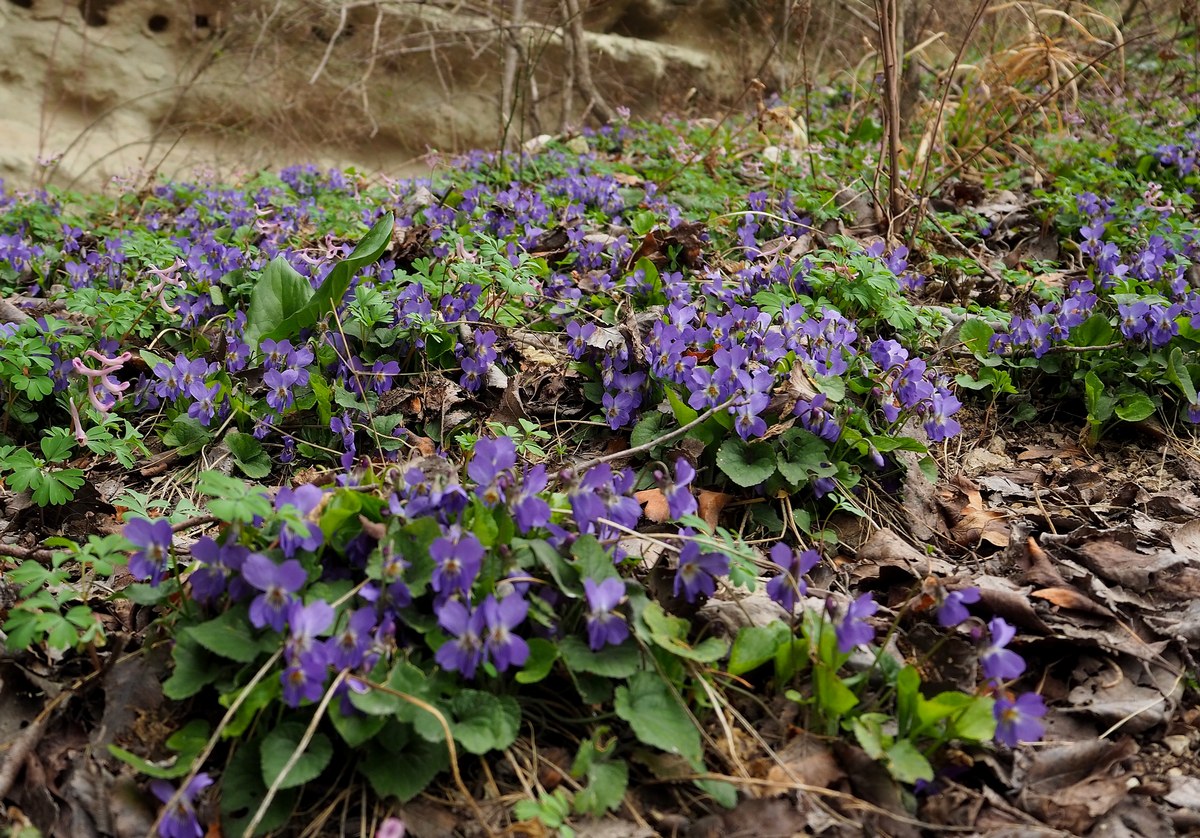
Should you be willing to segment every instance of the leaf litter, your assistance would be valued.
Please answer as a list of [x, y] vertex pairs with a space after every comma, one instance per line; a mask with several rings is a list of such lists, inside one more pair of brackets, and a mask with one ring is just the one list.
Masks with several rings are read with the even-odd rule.
[[[1078, 428], [1038, 421], [1025, 425], [1020, 443], [998, 439], [942, 454], [944, 479], [931, 486], [911, 456], [900, 490], [876, 501], [898, 520], [872, 522], [812, 581], [853, 594], [870, 589], [894, 610], [928, 610], [944, 590], [980, 589], [975, 613], [1001, 616], [1018, 629], [1013, 643], [1030, 664], [1028, 675], [1050, 701], [1046, 738], [1036, 746], [984, 755], [966, 755], [932, 788], [915, 796], [857, 743], [805, 730], [792, 705], [733, 702], [726, 730], [710, 723], [702, 733], [727, 766], [745, 765], [744, 775], [716, 775], [704, 779], [733, 782], [742, 793], [730, 809], [697, 809], [656, 785], [692, 769], [663, 753], [638, 755], [658, 781], [629, 789], [625, 809], [605, 821], [575, 823], [579, 835], [616, 836], [685, 832], [689, 835], [915, 834], [950, 826], [996, 835], [1058, 830], [1073, 834], [1179, 835], [1200, 827], [1200, 714], [1195, 707], [1196, 656], [1200, 651], [1200, 486], [1194, 448], [1136, 432], [1081, 447]], [[24, 718], [26, 728], [4, 731], [9, 748], [0, 754], [8, 819], [19, 827], [37, 823], [45, 834], [146, 834], [155, 808], [126, 765], [108, 757], [108, 744], [135, 749], [158, 767], [171, 767], [172, 708], [156, 686], [167, 671], [164, 657], [122, 657], [116, 641], [99, 669], [49, 652], [3, 661], [5, 719]], [[524, 362], [521, 374], [485, 382], [498, 398], [485, 419], [511, 425], [553, 405], [556, 416], [574, 418], [585, 413], [559, 345], [503, 339]], [[111, 504], [125, 487], [145, 485], [132, 469], [121, 484], [94, 496], [86, 493], [50, 517], [10, 506], [9, 544], [30, 549], [48, 532], [82, 536], [116, 531], [121, 513]], [[1008, 267], [1061, 257], [1058, 239], [1022, 230], [1033, 218], [1029, 194], [1004, 190], [967, 201], [984, 221], [1003, 231]], [[390, 393], [396, 411], [411, 421], [437, 419], [442, 434], [481, 418], [469, 395], [445, 376], [425, 373]], [[973, 684], [969, 639], [954, 635], [937, 642], [920, 624], [900, 624], [898, 657], [935, 648], [924, 662], [931, 684]], [[703, 268], [707, 234], [703, 224], [679, 223], [663, 234], [645, 233], [630, 260]], [[779, 623], [784, 613], [770, 598], [715, 596], [696, 612], [714, 635]], [[399, 809], [416, 836], [483, 831], [422, 799]], [[736, 493], [700, 488], [698, 514], [711, 527], [744, 525], [749, 514]], [[882, 209], [857, 192], [847, 192], [835, 230], [875, 234]], [[146, 637], [149, 614], [135, 604], [106, 604], [110, 638]], [[635, 321], [595, 331], [588, 344], [601, 349], [643, 341], [646, 329]], [[649, 486], [636, 493], [646, 522], [660, 525], [670, 518], [663, 488]], [[651, 525], [627, 536], [648, 566], [669, 560]], [[420, 259], [429, 250], [428, 230], [414, 229], [397, 245], [397, 261]], [[986, 440], [993, 426], [988, 416], [963, 419], [966, 439]], [[413, 463], [437, 459], [433, 441], [417, 436]], [[547, 235], [534, 251], [563, 257], [565, 241]], [[1044, 275], [1043, 282], [1060, 285], [1065, 277]]]

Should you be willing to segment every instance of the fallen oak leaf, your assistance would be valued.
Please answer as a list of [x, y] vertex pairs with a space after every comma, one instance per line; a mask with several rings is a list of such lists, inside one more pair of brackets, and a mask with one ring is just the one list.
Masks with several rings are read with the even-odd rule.
[[733, 497], [729, 494], [712, 490], [700, 489], [698, 493], [697, 506], [699, 515], [714, 532], [718, 525], [720, 513]]
[[1109, 618], [1114, 618], [1112, 612], [1074, 588], [1057, 586], [1044, 588], [1031, 592], [1030, 596], [1045, 600], [1058, 607], [1090, 613]]
[[938, 504], [947, 520], [953, 540], [962, 547], [970, 548], [984, 542], [999, 548], [1007, 547], [1009, 543], [1010, 529], [1002, 513], [987, 508], [977, 487], [968, 479], [960, 474], [950, 478], [951, 488], [941, 493]]
[[665, 494], [661, 488], [651, 488], [634, 493], [634, 498], [643, 507], [643, 515], [653, 523], [662, 523], [670, 520], [669, 505]]
[[1024, 568], [1024, 581], [1030, 584], [1042, 586], [1046, 588], [1070, 588], [1069, 584], [1053, 564], [1049, 556], [1037, 543], [1033, 536], [1026, 539], [1026, 549], [1019, 560]]

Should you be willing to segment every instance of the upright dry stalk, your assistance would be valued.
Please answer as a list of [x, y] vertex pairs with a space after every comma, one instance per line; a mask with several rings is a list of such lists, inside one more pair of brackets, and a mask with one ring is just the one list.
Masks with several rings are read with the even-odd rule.
[[501, 97], [501, 125], [502, 147], [507, 147], [509, 132], [516, 115], [516, 102], [517, 96], [515, 88], [518, 68], [521, 62], [522, 52], [518, 39], [520, 28], [524, 18], [524, 0], [513, 0], [509, 22], [505, 31], [507, 42], [502, 80]]
[[592, 78], [590, 66], [590, 57], [587, 49], [582, 15], [578, 0], [562, 0], [565, 22], [566, 37], [571, 43], [570, 50], [573, 58], [576, 85], [586, 100], [583, 112], [584, 118], [591, 111], [603, 122], [611, 122], [616, 115], [598, 91]]
[[899, 17], [897, 10], [897, 0], [874, 0], [884, 78], [883, 105], [888, 161], [888, 202], [887, 213], [889, 242], [893, 237], [893, 228], [902, 211], [899, 171], [900, 133], [900, 70]]
[[910, 228], [909, 245], [911, 249], [926, 208], [927, 198], [925, 194], [933, 152], [933, 146], [939, 133], [950, 92], [952, 79], [962, 61], [969, 42], [979, 26], [991, 0], [978, 0], [977, 4], [958, 50], [950, 67], [945, 76], [942, 92], [935, 115], [933, 125], [925, 131], [931, 143], [924, 153], [924, 158], [921, 164], [922, 172], [916, 191], [920, 197], [916, 210], [916, 215]]

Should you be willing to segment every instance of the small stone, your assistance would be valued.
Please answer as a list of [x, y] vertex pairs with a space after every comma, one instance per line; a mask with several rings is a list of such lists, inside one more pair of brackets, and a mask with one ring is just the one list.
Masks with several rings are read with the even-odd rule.
[[1172, 767], [1166, 772], [1167, 776], [1174, 777], [1179, 777], [1183, 776], [1183, 770], [1178, 767]]
[[1189, 738], [1185, 735], [1176, 735], [1163, 736], [1162, 743], [1174, 756], [1179, 757], [1183, 756], [1189, 750], [1190, 746]]

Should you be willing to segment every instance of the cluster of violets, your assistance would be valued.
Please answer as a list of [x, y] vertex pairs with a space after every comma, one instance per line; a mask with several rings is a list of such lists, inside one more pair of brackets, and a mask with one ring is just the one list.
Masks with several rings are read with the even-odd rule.
[[[243, 602], [252, 627], [281, 635], [284, 665], [280, 675], [283, 702], [293, 707], [320, 700], [334, 672], [345, 671], [366, 677], [376, 664], [412, 639], [412, 616], [432, 612], [446, 637], [433, 654], [438, 666], [472, 680], [487, 663], [498, 673], [522, 666], [529, 657], [528, 637], [535, 633], [554, 638], [572, 629], [568, 619], [537, 625], [526, 622], [535, 599], [543, 610], [564, 595], [551, 585], [535, 585], [527, 571], [505, 566], [498, 577], [480, 586], [487, 551], [474, 533], [462, 527], [462, 514], [474, 504], [505, 509], [521, 536], [544, 539], [562, 551], [585, 533], [609, 542], [639, 522], [633, 473], [599, 463], [565, 485], [572, 515], [556, 522], [543, 495], [549, 480], [542, 465], [520, 470], [512, 439], [482, 437], [466, 467], [468, 483], [410, 468], [388, 500], [386, 515], [403, 522], [432, 517], [439, 529], [428, 550], [433, 567], [427, 590], [413, 591], [408, 573], [412, 563], [389, 543], [365, 531], [344, 548], [348, 563], [304, 561], [326, 545], [316, 520], [326, 490], [310, 485], [278, 489], [273, 502], [282, 525], [269, 530], [229, 526], [218, 540], [204, 535], [190, 546], [191, 562], [184, 568], [191, 599], [212, 611]], [[1021, 675], [1025, 663], [1007, 647], [1014, 631], [999, 618], [989, 623], [990, 639], [979, 654], [983, 673], [996, 692], [997, 740], [1009, 745], [1040, 737], [1041, 698], [1033, 694], [1010, 700], [1001, 683]], [[593, 651], [630, 641], [630, 629], [624, 608], [627, 581], [617, 577], [583, 579], [583, 604], [574, 630], [583, 630]], [[731, 568], [728, 556], [688, 538], [679, 551], [673, 593], [689, 602], [712, 596]], [[169, 574], [174, 534], [168, 521], [136, 519], [126, 524], [125, 535], [136, 548], [130, 558], [130, 573], [157, 586]], [[808, 591], [804, 576], [819, 563], [820, 553], [777, 543], [769, 553], [774, 572], [766, 593], [791, 614]], [[827, 605], [841, 653], [872, 642], [876, 631], [868, 621], [879, 608], [868, 593], [842, 607]], [[656, 473], [674, 519], [695, 514], [694, 469], [682, 458], [670, 474]], [[304, 596], [312, 583], [346, 577], [347, 572], [369, 577], [349, 606]], [[980, 600], [977, 589], [947, 593], [938, 610], [938, 622], [950, 628], [969, 618], [966, 605]], [[356, 681], [344, 678], [339, 688], [345, 693]], [[614, 548], [615, 563], [625, 557]], [[343, 712], [355, 712], [344, 700]]]
[[1157, 146], [1154, 153], [1157, 160], [1163, 166], [1173, 168], [1179, 178], [1185, 178], [1197, 171], [1197, 164], [1200, 159], [1200, 128], [1192, 128], [1185, 134], [1183, 143], [1171, 143], [1161, 144]]
[[[1130, 345], [1155, 349], [1167, 346], [1180, 332], [1181, 324], [1200, 329], [1200, 295], [1187, 280], [1188, 267], [1200, 256], [1200, 238], [1186, 228], [1180, 235], [1171, 235], [1170, 223], [1176, 210], [1157, 183], [1150, 183], [1131, 216], [1118, 222], [1114, 201], [1089, 192], [1076, 196], [1077, 209], [1086, 220], [1080, 230], [1080, 251], [1090, 264], [1088, 277], [1070, 281], [1063, 298], [1032, 305], [1026, 315], [1014, 316], [1007, 331], [995, 334], [990, 349], [1001, 353], [1021, 349], [1039, 358], [1070, 338], [1071, 331], [1098, 312], [1107, 315]], [[1143, 234], [1138, 242], [1124, 248], [1112, 239], [1139, 231]], [[1184, 413], [1190, 422], [1200, 421], [1200, 405], [1189, 405]]]
[[[598, 223], [620, 229], [625, 206], [616, 177], [587, 170], [588, 160], [567, 162], [560, 152], [552, 152], [568, 173], [540, 184], [475, 182], [459, 191], [455, 202], [428, 202], [396, 220], [400, 228], [428, 230], [434, 257], [464, 256], [463, 241], [476, 233], [503, 240], [514, 263], [556, 226], [565, 232], [572, 255], [524, 303], [559, 318], [564, 326], [568, 354], [596, 374], [603, 386], [600, 415], [613, 430], [628, 427], [670, 387], [698, 410], [725, 406], [743, 440], [761, 436], [780, 415], [771, 395], [786, 383], [794, 357], [818, 375], [844, 375], [855, 366], [878, 376], [878, 408], [889, 424], [917, 415], [934, 442], [959, 432], [952, 415], [960, 407], [944, 380], [898, 349], [885, 355], [891, 366], [870, 369], [879, 352], [861, 353], [855, 324], [830, 308], [813, 312], [797, 302], [771, 315], [750, 302], [758, 291], [782, 287], [803, 293], [812, 260], [792, 261], [774, 241], [803, 233], [810, 223], [789, 191], [750, 193], [736, 236], [747, 260], [732, 274], [706, 267], [697, 277], [666, 270], [659, 276], [667, 304], [648, 334], [644, 358], [634, 358], [627, 340], [595, 341], [594, 295], [643, 294], [649, 287], [643, 271], [627, 269], [633, 246], [626, 235], [597, 234]], [[328, 213], [319, 198], [355, 196], [364, 206], [360, 221], [370, 225], [384, 210], [342, 174], [297, 166], [280, 173], [281, 184], [242, 190], [177, 184], [159, 186], [144, 222], [180, 252], [167, 269], [139, 263], [128, 256], [131, 236], [96, 239], [64, 224], [60, 251], [30, 241], [26, 230], [0, 239], [0, 257], [38, 277], [71, 277], [71, 284], [139, 288], [163, 319], [186, 329], [217, 325], [223, 353], [200, 356], [182, 351], [134, 380], [122, 366], [131, 347], [112, 346], [100, 371], [72, 368], [67, 358], [56, 358], [56, 387], [70, 387], [71, 372], [84, 377], [96, 411], [169, 409], [209, 427], [227, 420], [239, 387], [264, 399], [252, 431], [261, 440], [277, 434], [280, 460], [291, 460], [297, 443], [284, 418], [313, 373], [360, 396], [389, 390], [430, 328], [457, 335], [458, 383], [473, 394], [486, 389], [490, 367], [505, 362], [503, 345], [483, 314], [483, 289], [471, 282], [435, 290], [411, 275], [397, 284], [400, 269], [389, 256], [363, 269], [353, 283], [371, 282], [393, 303], [391, 320], [377, 325], [396, 329], [403, 337], [386, 350], [353, 344], [335, 330], [280, 351], [269, 341], [256, 348], [244, 341], [245, 314], [214, 302], [213, 287], [232, 269], [259, 270], [280, 253], [316, 286], [351, 245], [328, 236], [308, 247], [294, 245], [295, 230], [311, 227]], [[789, 405], [803, 426], [833, 444], [851, 406], [834, 404], [819, 396]], [[368, 414], [352, 409], [331, 419], [330, 431], [343, 440], [343, 465], [353, 463], [358, 453], [355, 429], [367, 426]], [[641, 207], [672, 224], [683, 220], [682, 211], [651, 184], [644, 185]], [[910, 288], [918, 283], [901, 247], [888, 255], [877, 245], [868, 251]], [[423, 184], [387, 182], [387, 201], [405, 205]], [[253, 229], [252, 244], [231, 244], [220, 237], [230, 226]], [[332, 362], [316, 366], [314, 339], [333, 347]], [[467, 162], [482, 179], [493, 161], [480, 154]], [[834, 486], [827, 478], [812, 488], [822, 495]]]
[[[491, 366], [506, 363], [501, 331], [487, 322], [488, 296], [477, 283], [429, 286], [387, 257], [361, 270], [352, 285], [371, 282], [393, 303], [390, 325], [402, 338], [387, 350], [356, 344], [334, 330], [310, 338], [246, 343], [246, 313], [227, 308], [215, 288], [231, 270], [258, 271], [279, 254], [316, 287], [352, 245], [331, 235], [299, 245], [300, 231], [325, 227], [330, 199], [355, 198], [363, 225], [372, 225], [390, 204], [411, 208], [397, 226], [427, 232], [435, 259], [464, 258], [463, 241], [482, 234], [503, 241], [515, 266], [521, 251], [534, 251], [555, 228], [565, 231], [570, 253], [523, 303], [563, 324], [567, 353], [603, 384], [600, 412], [611, 429], [627, 427], [672, 387], [696, 410], [727, 409], [739, 437], [753, 440], [790, 411], [801, 426], [834, 444], [849, 408], [819, 395], [779, 407], [778, 397], [796, 360], [821, 377], [865, 372], [876, 382], [871, 407], [890, 425], [917, 416], [934, 442], [959, 433], [953, 415], [960, 407], [945, 379], [893, 340], [865, 341], [854, 322], [829, 307], [814, 311], [797, 302], [770, 312], [752, 303], [755, 293], [776, 288], [805, 293], [812, 259], [793, 261], [775, 241], [804, 232], [810, 223], [790, 193], [751, 193], [735, 235], [742, 262], [731, 270], [663, 271], [658, 278], [666, 301], [638, 353], [628, 340], [597, 341], [596, 310], [622, 294], [637, 299], [651, 290], [644, 272], [628, 269], [636, 241], [595, 232], [601, 225], [621, 230], [626, 212], [649, 211], [670, 228], [686, 219], [681, 208], [647, 182], [638, 208], [625, 205], [618, 180], [575, 163], [543, 184], [488, 184], [488, 156], [466, 160], [480, 176], [451, 202], [413, 199], [426, 184], [387, 182], [383, 201], [340, 173], [298, 166], [280, 173], [280, 184], [244, 189], [178, 184], [158, 186], [141, 222], [178, 251], [165, 269], [134, 258], [134, 236], [97, 237], [63, 224], [60, 243], [41, 242], [28, 227], [0, 236], [0, 260], [33, 281], [29, 291], [42, 294], [51, 284], [137, 291], [158, 323], [186, 332], [201, 329], [223, 350], [200, 354], [181, 341], [147, 374], [130, 368], [132, 347], [107, 341], [80, 359], [54, 357], [57, 389], [82, 384], [93, 411], [169, 409], [209, 427], [227, 420], [236, 403], [234, 386], [261, 396], [268, 409], [255, 416], [255, 437], [282, 436], [284, 463], [296, 450], [285, 417], [316, 374], [356, 395], [388, 392], [431, 328], [460, 336], [455, 349], [460, 386], [474, 394], [487, 388]], [[520, 470], [512, 440], [482, 438], [467, 465], [468, 486], [416, 467], [399, 476], [386, 513], [403, 521], [431, 517], [440, 529], [429, 550], [434, 570], [427, 590], [410, 590], [407, 559], [364, 532], [345, 551], [350, 565], [313, 570], [304, 557], [324, 549], [320, 528], [312, 521], [324, 493], [315, 486], [279, 490], [274, 505], [286, 522], [270, 541], [256, 528], [229, 526], [219, 538], [195, 541], [185, 576], [192, 599], [211, 610], [244, 602], [252, 625], [284, 639], [283, 698], [292, 707], [320, 697], [334, 671], [366, 672], [413, 636], [405, 620], [411, 608], [434, 614], [446, 640], [434, 653], [438, 665], [472, 679], [486, 666], [500, 673], [524, 665], [529, 653], [526, 638], [547, 628], [528, 619], [531, 609], [561, 595], [511, 568], [479, 595], [486, 549], [461, 521], [471, 503], [507, 510], [518, 532], [563, 550], [584, 533], [609, 543], [640, 522], [633, 471], [598, 464], [562, 484], [572, 515], [556, 522], [544, 497], [550, 479], [542, 465]], [[584, 579], [579, 627], [593, 650], [630, 641], [624, 580]], [[157, 586], [170, 572], [174, 533], [166, 522], [134, 520], [127, 527], [131, 573]], [[689, 538], [679, 552], [674, 593], [690, 602], [713, 594], [730, 569], [728, 557]], [[778, 573], [768, 582], [768, 594], [790, 613], [806, 592], [804, 578], [820, 555], [780, 544], [770, 554]], [[382, 561], [349, 607], [304, 597], [317, 580], [364, 572], [375, 549]], [[350, 409], [332, 417], [328, 430], [341, 443], [342, 483], [352, 484], [367, 413]], [[839, 649], [872, 642], [875, 602], [866, 595], [844, 607], [837, 622]], [[674, 520], [695, 514], [692, 466], [682, 459], [662, 482]], [[1022, 696], [1001, 723], [1000, 741], [1032, 738], [1030, 698]], [[920, 285], [902, 247], [891, 253], [869, 249], [906, 289]], [[237, 245], [226, 237], [229, 228], [253, 231]], [[835, 488], [825, 479], [813, 486], [818, 496]]]

